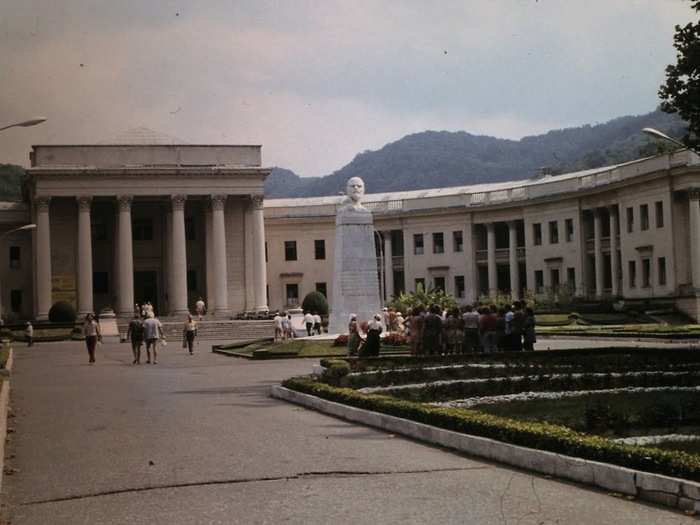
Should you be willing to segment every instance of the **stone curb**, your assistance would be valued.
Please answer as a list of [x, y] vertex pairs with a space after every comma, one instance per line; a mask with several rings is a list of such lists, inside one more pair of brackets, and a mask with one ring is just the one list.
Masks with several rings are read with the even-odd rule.
[[1, 492], [4, 479], [4, 473], [5, 453], [7, 433], [8, 424], [7, 419], [10, 394], [10, 380], [9, 376], [12, 370], [14, 362], [14, 351], [11, 347], [5, 367], [8, 376], [2, 382], [2, 386], [0, 389], [0, 490]]
[[276, 385], [270, 388], [272, 397], [304, 406], [336, 417], [399, 434], [421, 441], [466, 453], [470, 455], [529, 470], [555, 477], [588, 485], [685, 511], [700, 511], [700, 483], [631, 469], [618, 466], [505, 443], [492, 439], [455, 432], [397, 417], [345, 405]]

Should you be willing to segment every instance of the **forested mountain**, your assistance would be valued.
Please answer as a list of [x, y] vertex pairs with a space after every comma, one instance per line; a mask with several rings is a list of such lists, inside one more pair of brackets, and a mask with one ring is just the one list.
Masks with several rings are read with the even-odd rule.
[[554, 173], [558, 173], [598, 167], [627, 161], [657, 153], [656, 145], [640, 132], [643, 127], [653, 127], [674, 136], [684, 135], [685, 124], [678, 117], [657, 110], [645, 115], [621, 117], [605, 123], [551, 131], [542, 135], [526, 137], [518, 141], [475, 135], [465, 132], [429, 131], [409, 135], [378, 150], [360, 153], [346, 166], [325, 177], [303, 178], [286, 169], [275, 168], [265, 184], [266, 197], [296, 197], [334, 195], [343, 190], [348, 177], [359, 176], [364, 179], [368, 193], [454, 186], [530, 178], [542, 167], [550, 167]]
[[20, 166], [9, 164], [0, 164], [0, 201], [22, 201], [22, 189], [26, 174], [25, 170]]

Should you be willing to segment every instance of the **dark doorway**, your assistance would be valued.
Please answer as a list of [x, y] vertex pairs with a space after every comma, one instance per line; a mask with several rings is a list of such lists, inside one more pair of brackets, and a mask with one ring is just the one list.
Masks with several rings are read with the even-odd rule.
[[160, 315], [158, 300], [157, 271], [136, 271], [134, 274], [134, 293], [135, 303], [142, 304], [148, 301], [153, 305], [156, 315]]

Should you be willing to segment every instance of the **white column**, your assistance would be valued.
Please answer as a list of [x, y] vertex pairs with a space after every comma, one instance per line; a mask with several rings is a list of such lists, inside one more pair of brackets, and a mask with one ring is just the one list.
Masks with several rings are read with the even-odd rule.
[[508, 221], [509, 243], [509, 264], [511, 288], [511, 297], [514, 301], [520, 299], [520, 280], [519, 267], [517, 255], [517, 221]]
[[594, 209], [594, 248], [595, 270], [595, 294], [597, 299], [602, 299], [604, 294], [603, 282], [604, 280], [604, 274], [602, 248], [602, 222], [601, 211], [598, 209]]
[[117, 295], [118, 301], [117, 311], [120, 316], [132, 316], [134, 307], [133, 259], [132, 228], [131, 207], [133, 196], [124, 195], [118, 197], [118, 246], [117, 255], [119, 279], [118, 277], [119, 286]]
[[78, 237], [77, 278], [78, 284], [78, 313], [83, 316], [93, 311], [93, 276], [92, 253], [91, 222], [91, 208], [92, 198], [84, 196], [77, 198], [78, 204]]
[[254, 275], [255, 305], [255, 309], [259, 311], [268, 309], [266, 293], [267, 285], [267, 271], [265, 257], [265, 239], [264, 222], [263, 199], [263, 195], [256, 195], [252, 197], [253, 207], [253, 253]]
[[617, 233], [619, 216], [618, 215], [617, 206], [614, 205], [609, 208], [610, 224], [610, 246], [611, 268], [612, 296], [616, 297], [620, 295], [620, 271], [617, 254], [618, 250], [618, 242]]
[[498, 289], [497, 276], [496, 253], [495, 223], [486, 223], [487, 235], [487, 253], [488, 275], [489, 296], [495, 299], [497, 295]]
[[384, 273], [385, 275], [385, 300], [389, 302], [394, 294], [393, 262], [393, 257], [391, 237], [391, 231], [385, 231], [383, 234], [384, 245], [385, 269]]
[[172, 298], [170, 296], [171, 314], [176, 315], [184, 314], [188, 312], [187, 279], [187, 268], [186, 245], [185, 222], [184, 211], [186, 199], [186, 195], [171, 195], [172, 213], [172, 234], [171, 238], [172, 254], [171, 276], [172, 282]]
[[466, 259], [465, 286], [465, 298], [468, 303], [472, 303], [476, 301], [477, 297], [476, 276], [476, 262], [475, 264], [476, 254], [474, 249], [473, 228], [471, 221], [469, 221], [465, 228], [464, 247], [464, 251]]
[[211, 203], [205, 207], [205, 256], [206, 278], [206, 303], [208, 311], [215, 312], [215, 306], [216, 282], [213, 257], [214, 259], [213, 230], [213, 223]]
[[225, 213], [226, 195], [215, 195], [211, 197], [212, 218], [213, 269], [215, 288], [215, 294], [214, 298], [215, 308], [215, 313], [224, 315], [229, 313], [228, 308], [228, 290], [226, 244], [225, 219]]
[[700, 188], [689, 191], [690, 246], [691, 260], [692, 283], [696, 293], [700, 290]]
[[37, 226], [35, 234], [36, 244], [36, 281], [37, 291], [36, 320], [47, 320], [52, 301], [52, 281], [51, 258], [50, 225], [50, 197], [40, 197], [35, 199], [36, 219]]

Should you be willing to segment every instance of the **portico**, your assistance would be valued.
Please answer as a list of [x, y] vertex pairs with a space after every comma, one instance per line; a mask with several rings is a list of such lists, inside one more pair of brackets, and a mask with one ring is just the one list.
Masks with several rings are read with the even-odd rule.
[[[149, 301], [157, 305], [159, 314], [184, 315], [199, 297], [205, 298], [211, 312], [223, 317], [234, 311], [267, 309], [262, 198], [264, 180], [270, 170], [261, 167], [261, 146], [140, 145], [33, 146], [31, 179], [32, 215], [37, 225], [35, 236], [35, 314], [38, 319], [45, 319], [52, 304], [61, 299], [74, 303], [81, 314], [111, 306], [119, 316], [131, 316], [135, 302]], [[246, 249], [244, 229], [251, 229], [252, 249]], [[246, 274], [245, 267], [259, 268]], [[245, 220], [246, 216], [253, 218], [249, 225]]]

